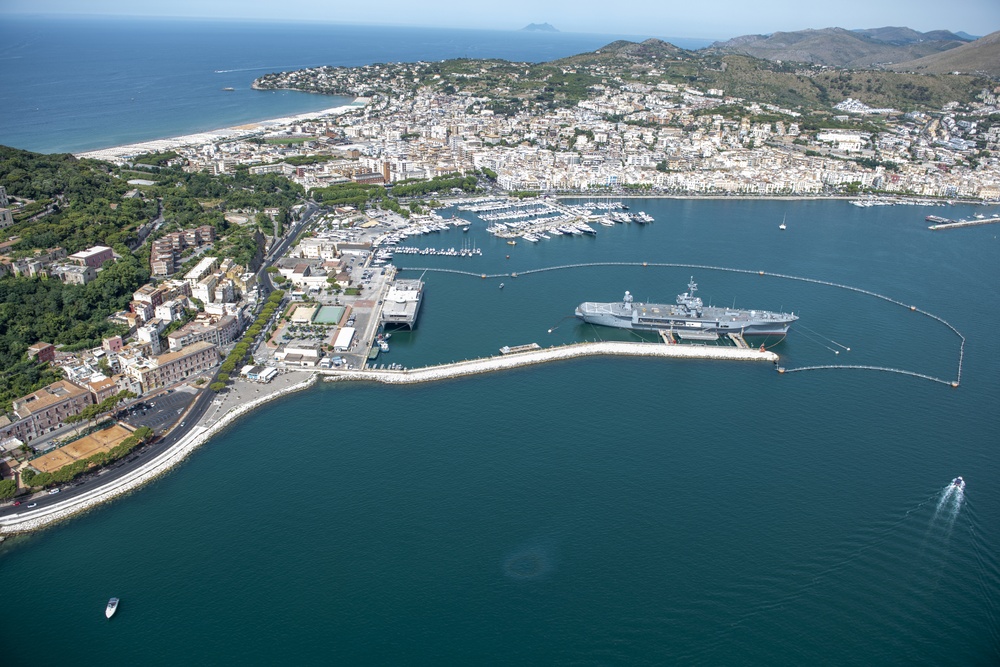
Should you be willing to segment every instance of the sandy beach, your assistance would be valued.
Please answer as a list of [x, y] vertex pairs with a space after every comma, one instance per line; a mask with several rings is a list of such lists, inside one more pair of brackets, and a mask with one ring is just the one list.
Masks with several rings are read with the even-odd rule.
[[364, 98], [358, 98], [350, 104], [313, 112], [266, 120], [209, 131], [169, 138], [160, 139], [79, 153], [74, 157], [104, 160], [112, 162], [120, 162], [132, 157], [148, 153], [169, 151], [180, 147], [207, 144], [219, 141], [246, 137], [291, 125], [300, 122], [336, 116], [359, 107]]

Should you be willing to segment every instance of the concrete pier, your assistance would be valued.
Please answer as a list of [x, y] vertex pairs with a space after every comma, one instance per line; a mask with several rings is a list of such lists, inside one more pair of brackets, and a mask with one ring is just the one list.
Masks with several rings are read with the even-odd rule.
[[540, 349], [416, 369], [394, 370], [343, 370], [335, 369], [318, 371], [329, 381], [355, 380], [380, 382], [390, 384], [412, 384], [479, 374], [566, 359], [593, 356], [664, 357], [690, 359], [708, 359], [738, 361], [763, 361], [776, 362], [779, 358], [775, 352], [730, 347], [695, 345], [665, 345], [650, 343], [606, 341], [573, 344], [559, 347]]

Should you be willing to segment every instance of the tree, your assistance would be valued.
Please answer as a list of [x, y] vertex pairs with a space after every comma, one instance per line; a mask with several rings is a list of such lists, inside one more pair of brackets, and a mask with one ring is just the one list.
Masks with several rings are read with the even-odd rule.
[[221, 391], [226, 387], [225, 383], [221, 382], [213, 382], [209, 387], [212, 391], [217, 393]]

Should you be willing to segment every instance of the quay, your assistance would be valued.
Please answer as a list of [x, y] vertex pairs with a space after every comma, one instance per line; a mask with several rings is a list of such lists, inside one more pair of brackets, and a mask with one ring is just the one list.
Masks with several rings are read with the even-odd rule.
[[[947, 220], [930, 225], [927, 229], [934, 230], [942, 230], [969, 227], [989, 224], [1000, 223], [1000, 216], [996, 216], [989, 218], [977, 218], [970, 220], [962, 220], [956, 221], [939, 218], [937, 220]], [[932, 216], [928, 216], [929, 220]]]
[[661, 357], [686, 359], [777, 362], [779, 358], [775, 352], [729, 347], [698, 345], [667, 345], [652, 343], [602, 341], [570, 344], [558, 347], [535, 349], [489, 357], [415, 369], [386, 370], [357, 370], [323, 369], [316, 371], [328, 381], [341, 381], [354, 380], [379, 382], [389, 384], [414, 384], [480, 374], [561, 360], [593, 356]]

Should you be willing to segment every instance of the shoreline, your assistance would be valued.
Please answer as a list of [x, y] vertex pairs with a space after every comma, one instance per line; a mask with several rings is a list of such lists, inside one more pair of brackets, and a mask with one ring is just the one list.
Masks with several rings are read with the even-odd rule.
[[[119, 479], [70, 499], [24, 515], [14, 514], [0, 518], [0, 537], [36, 532], [126, 495], [165, 474], [186, 460], [198, 448], [245, 415], [281, 397], [307, 389], [323, 378], [326, 382], [347, 381], [372, 381], [384, 384], [414, 384], [460, 378], [558, 361], [597, 356], [614, 356], [743, 361], [769, 361], [777, 363], [778, 355], [772, 352], [729, 347], [604, 341], [580, 343], [398, 371], [353, 370], [309, 371], [303, 380], [270, 392], [246, 402], [240, 402], [239, 387], [235, 385], [228, 388], [227, 395], [218, 397], [219, 407], [212, 413], [206, 412], [198, 423], [173, 446]], [[229, 398], [238, 402], [217, 419], [218, 412]]]
[[283, 117], [249, 122], [244, 124], [173, 137], [169, 137], [81, 152], [72, 154], [79, 159], [95, 159], [113, 161], [146, 153], [171, 150], [175, 148], [224, 140], [236, 139], [253, 135], [276, 127], [304, 121], [340, 115], [350, 110], [360, 108], [359, 101], [365, 98], [355, 98], [351, 103], [326, 109]]
[[30, 513], [28, 517], [15, 514], [0, 518], [0, 537], [33, 532], [61, 522], [106, 503], [141, 487], [168, 472], [186, 460], [198, 448], [240, 418], [265, 404], [283, 396], [309, 388], [317, 381], [318, 375], [311, 373], [304, 381], [285, 387], [233, 408], [208, 426], [197, 424], [173, 446], [130, 473], [112, 483], [68, 500]]

